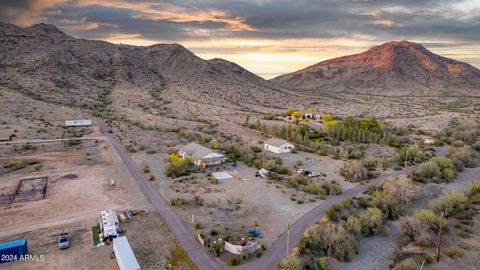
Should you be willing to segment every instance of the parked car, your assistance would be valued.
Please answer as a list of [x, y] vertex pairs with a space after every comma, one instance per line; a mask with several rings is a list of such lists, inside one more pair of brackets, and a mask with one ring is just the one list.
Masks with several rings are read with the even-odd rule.
[[58, 241], [58, 245], [60, 250], [69, 248], [69, 237], [68, 233], [60, 233], [59, 236]]
[[255, 176], [257, 177], [266, 178], [269, 172], [269, 171], [263, 168], [259, 169], [261, 170], [256, 171], [256, 172]]
[[321, 175], [319, 172], [306, 170], [304, 169], [298, 169], [297, 172], [299, 174], [311, 177], [317, 177]]

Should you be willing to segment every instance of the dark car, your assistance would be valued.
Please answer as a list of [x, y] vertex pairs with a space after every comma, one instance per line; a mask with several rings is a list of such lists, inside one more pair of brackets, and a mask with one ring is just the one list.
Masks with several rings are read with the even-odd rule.
[[69, 237], [68, 233], [61, 233], [59, 234], [58, 245], [60, 250], [69, 248]]

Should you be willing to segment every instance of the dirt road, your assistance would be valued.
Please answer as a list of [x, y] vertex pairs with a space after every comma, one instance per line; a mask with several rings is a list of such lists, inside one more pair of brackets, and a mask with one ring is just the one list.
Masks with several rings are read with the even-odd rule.
[[[339, 196], [332, 197], [308, 212], [296, 221], [292, 226], [290, 232], [290, 245], [287, 251], [287, 234], [283, 233], [278, 239], [270, 248], [266, 250], [263, 256], [251, 262], [238, 266], [233, 267], [222, 265], [211, 259], [206, 249], [202, 247], [195, 239], [194, 235], [175, 213], [141, 172], [133, 160], [128, 154], [126, 150], [118, 141], [113, 134], [103, 132], [105, 135], [110, 141], [132, 175], [136, 180], [161, 216], [182, 247], [187, 253], [189, 257], [199, 269], [206, 270], [227, 269], [234, 268], [240, 270], [275, 269], [278, 262], [287, 255], [300, 240], [305, 230], [320, 219], [331, 206], [338, 203], [347, 198], [351, 198], [366, 191], [368, 185], [360, 185], [345, 191]], [[403, 169], [374, 179], [370, 183], [378, 186], [386, 179], [392, 177], [397, 177], [403, 174]], [[100, 128], [105, 132], [109, 128], [102, 120], [98, 120]], [[415, 170], [417, 166], [407, 167], [405, 172], [409, 173]], [[440, 154], [446, 153], [441, 149]]]
[[[208, 251], [197, 242], [193, 233], [180, 219], [170, 207], [170, 205], [160, 195], [155, 189], [154, 187], [139, 169], [124, 147], [118, 141], [112, 133], [104, 133], [107, 138], [112, 144], [114, 148], [130, 172], [154, 207], [161, 216], [167, 225], [189, 257], [199, 269], [210, 269], [212, 270], [224, 268], [210, 258]], [[98, 120], [99, 125], [104, 132], [108, 129], [107, 125], [102, 120]]]

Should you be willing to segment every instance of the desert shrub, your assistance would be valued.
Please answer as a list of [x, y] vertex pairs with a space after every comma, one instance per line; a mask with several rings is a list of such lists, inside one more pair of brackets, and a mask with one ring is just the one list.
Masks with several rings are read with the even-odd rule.
[[467, 189], [466, 195], [469, 197], [472, 197], [480, 194], [480, 181], [476, 181], [468, 184]]
[[331, 183], [329, 187], [329, 195], [338, 195], [342, 193], [342, 189], [338, 183]]
[[294, 253], [286, 258], [283, 259], [278, 263], [277, 268], [279, 270], [302, 270], [304, 269], [304, 265], [303, 264], [298, 257]]
[[450, 136], [453, 140], [460, 141], [462, 141], [470, 145], [474, 143], [476, 139], [480, 134], [479, 130], [478, 129], [465, 126], [466, 127], [460, 127], [454, 131], [453, 132]]
[[372, 157], [370, 156], [368, 156], [362, 159], [362, 165], [369, 170], [371, 170], [375, 169], [377, 165], [377, 161]]
[[412, 178], [416, 181], [422, 182], [437, 181], [444, 180], [449, 181], [455, 178], [457, 174], [457, 169], [454, 163], [451, 159], [444, 157], [434, 157], [428, 161], [420, 164], [418, 168], [415, 172], [411, 174]]
[[356, 182], [369, 179], [368, 178], [368, 171], [362, 166], [360, 162], [351, 162], [353, 163], [348, 163], [343, 166], [340, 170], [340, 173], [347, 181]]
[[429, 206], [435, 213], [439, 213], [443, 212], [447, 217], [464, 211], [466, 206], [467, 201], [467, 197], [463, 193], [454, 191], [448, 191], [444, 193], [442, 198], [430, 201]]
[[431, 229], [428, 224], [415, 218], [408, 217], [406, 218], [402, 218], [399, 223], [399, 228], [401, 236], [407, 241], [412, 241], [417, 244], [421, 246], [425, 246], [429, 247], [434, 245], [435, 241], [435, 234]]
[[355, 216], [351, 216], [347, 219], [346, 226], [348, 230], [352, 232], [357, 234], [370, 235], [376, 234], [382, 232], [384, 228], [383, 214], [381, 210], [377, 208], [368, 208], [365, 212], [356, 217]]
[[345, 159], [360, 159], [362, 158], [364, 154], [362, 150], [357, 147], [353, 147], [349, 146], [351, 147], [346, 147], [339, 151], [337, 157], [339, 157]]
[[399, 178], [392, 178], [385, 181], [381, 189], [377, 189], [372, 191], [372, 199], [370, 203], [371, 206], [381, 209], [387, 216], [389, 218], [394, 219], [398, 219], [401, 214], [402, 214], [403, 210], [402, 206], [407, 205], [414, 199], [419, 195], [419, 189], [415, 185], [409, 178], [405, 177], [401, 177]]
[[303, 245], [299, 248], [301, 254], [306, 254], [315, 257], [319, 257], [330, 256], [342, 262], [345, 261], [349, 261], [353, 259], [356, 253], [356, 247], [357, 243], [353, 235], [346, 230], [345, 225], [328, 223], [321, 223], [314, 225], [305, 231], [303, 239]]
[[6, 162], [3, 165], [4, 168], [12, 169], [13, 170], [17, 170], [25, 168], [27, 165], [21, 161], [18, 161], [10, 160]]
[[316, 195], [327, 195], [327, 191], [324, 188], [321, 183], [317, 182], [312, 182], [303, 187], [303, 192], [304, 190], [307, 194], [308, 193]]
[[462, 162], [465, 167], [474, 167], [475, 165], [475, 153], [473, 149], [469, 146], [462, 146], [464, 147], [456, 148], [449, 148], [449, 155], [452, 159], [456, 159]]
[[177, 177], [181, 176], [188, 175], [192, 172], [195, 171], [195, 165], [192, 158], [186, 157], [188, 158], [177, 158], [176, 154], [170, 154], [169, 157], [170, 164], [167, 167], [165, 171], [165, 175], [169, 177]]
[[423, 161], [427, 158], [422, 148], [415, 146], [411, 146], [413, 147], [404, 148], [400, 149], [397, 153], [393, 158], [395, 162], [397, 162], [402, 167], [407, 159], [407, 163], [411, 163], [414, 164], [419, 163]]
[[327, 208], [326, 215], [329, 219], [334, 219], [336, 216], [338, 210], [340, 210], [340, 209], [339, 205], [335, 204], [336, 205], [332, 205], [328, 210]]
[[438, 229], [438, 225], [441, 218], [441, 217], [435, 214], [432, 210], [428, 209], [422, 209], [418, 211], [417, 211], [414, 216], [415, 218], [416, 219], [430, 226], [430, 228], [437, 230]]
[[183, 198], [178, 197], [170, 199], [170, 204], [173, 206], [181, 206], [186, 204], [186, 200]]

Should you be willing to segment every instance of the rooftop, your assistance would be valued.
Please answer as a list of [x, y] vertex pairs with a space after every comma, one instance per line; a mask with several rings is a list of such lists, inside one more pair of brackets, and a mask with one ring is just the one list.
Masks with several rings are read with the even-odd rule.
[[274, 146], [279, 147], [283, 145], [288, 143], [291, 144], [288, 141], [280, 139], [272, 138], [270, 139], [266, 141], [265, 140], [265, 144], [266, 144]]
[[213, 152], [216, 152], [213, 150], [208, 148], [193, 142], [181, 148], [180, 151], [184, 152], [197, 158], [201, 158]]

